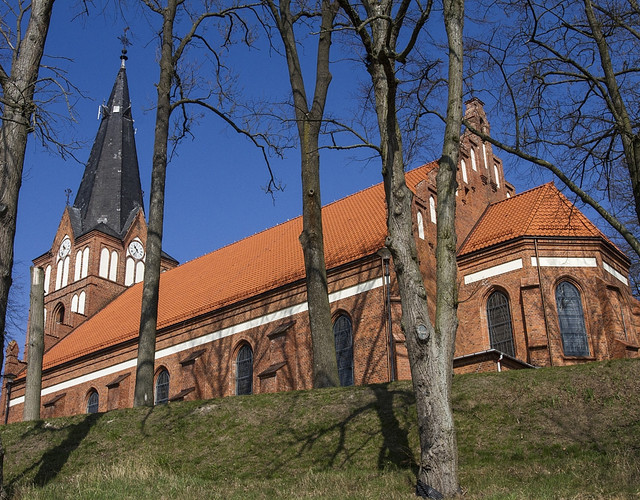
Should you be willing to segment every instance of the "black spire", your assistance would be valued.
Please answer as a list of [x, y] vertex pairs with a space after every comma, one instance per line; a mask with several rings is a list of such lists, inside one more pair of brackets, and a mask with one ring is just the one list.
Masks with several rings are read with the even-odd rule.
[[128, 87], [125, 65], [127, 50], [123, 50], [121, 67], [117, 75], [108, 103], [100, 108], [102, 118], [78, 192], [72, 208], [72, 220], [76, 237], [95, 229], [120, 238], [124, 236], [138, 210], [143, 210], [143, 202]]

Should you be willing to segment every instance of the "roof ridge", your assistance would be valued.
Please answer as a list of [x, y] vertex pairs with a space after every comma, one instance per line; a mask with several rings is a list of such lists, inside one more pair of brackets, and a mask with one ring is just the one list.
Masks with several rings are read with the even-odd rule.
[[[553, 182], [549, 182], [538, 187], [539, 192], [534, 206], [529, 215], [527, 223], [525, 225], [525, 234], [528, 233], [535, 219], [538, 214], [540, 208], [548, 192], [550, 187], [555, 187]], [[528, 191], [530, 192], [535, 191], [535, 187], [534, 189]]]

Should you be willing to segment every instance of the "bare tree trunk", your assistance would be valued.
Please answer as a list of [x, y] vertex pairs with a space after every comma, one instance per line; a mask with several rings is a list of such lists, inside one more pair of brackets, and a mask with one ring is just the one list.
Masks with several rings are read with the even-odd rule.
[[169, 0], [168, 5], [163, 11], [163, 19], [160, 66], [160, 77], [157, 89], [157, 106], [149, 213], [149, 220], [146, 247], [146, 256], [141, 313], [134, 402], [134, 406], [154, 406], [153, 386], [158, 305], [164, 209], [164, 200], [171, 101], [170, 97], [172, 78], [175, 64], [173, 58], [173, 28], [176, 15], [178, 0]]
[[23, 421], [40, 420], [43, 354], [44, 350], [44, 271], [40, 268], [31, 266], [31, 275], [30, 310], [28, 341], [29, 345], [26, 383], [25, 390], [25, 400], [23, 410]]
[[437, 283], [435, 333], [435, 338], [427, 359], [428, 375], [432, 385], [432, 395], [429, 399], [431, 413], [428, 417], [429, 426], [424, 437], [432, 446], [426, 460], [422, 457], [421, 479], [429, 484], [438, 484], [441, 492], [447, 495], [459, 494], [458, 467], [458, 456], [451, 400], [452, 375], [456, 333], [458, 325], [457, 267], [456, 260], [457, 236], [455, 228], [456, 192], [457, 187], [456, 176], [459, 153], [462, 116], [463, 72], [463, 38], [464, 0], [444, 0], [444, 18], [449, 46], [448, 96], [446, 124], [442, 152], [436, 181], [437, 193], [437, 229], [436, 266]]
[[319, 37], [316, 64], [316, 83], [313, 101], [311, 107], [307, 98], [297, 47], [293, 18], [289, 0], [282, 0], [278, 5], [269, 0], [268, 6], [277, 26], [285, 48], [300, 143], [303, 211], [303, 230], [299, 238], [304, 254], [308, 304], [313, 356], [313, 387], [340, 386], [337, 366], [329, 300], [323, 238], [322, 209], [320, 190], [320, 172], [319, 137], [329, 85], [332, 77], [329, 68], [329, 57], [333, 24], [338, 8], [337, 2], [323, 0], [321, 7], [321, 27]]
[[[386, 244], [392, 254], [402, 306], [402, 326], [405, 336], [415, 394], [421, 451], [416, 495], [431, 498], [458, 495], [457, 452], [450, 397], [452, 373], [453, 343], [457, 326], [457, 313], [455, 246], [455, 172], [457, 156], [450, 151], [455, 124], [453, 120], [447, 128], [443, 162], [446, 171], [438, 174], [438, 193], [442, 192], [444, 208], [438, 207], [444, 219], [438, 221], [438, 266], [437, 329], [430, 321], [424, 280], [420, 270], [416, 245], [412, 227], [412, 193], [405, 183], [402, 137], [396, 110], [397, 94], [396, 61], [403, 61], [417, 39], [417, 34], [428, 17], [430, 6], [422, 9], [406, 48], [399, 53], [395, 47], [410, 4], [409, 0], [398, 2], [394, 19], [394, 1], [362, 1], [368, 19], [363, 22], [354, 7], [345, 0], [340, 1], [359, 35], [368, 55], [368, 70], [372, 79], [382, 155], [382, 169], [387, 207], [388, 234]], [[461, 94], [456, 109], [452, 101], [459, 90], [456, 86], [451, 93], [451, 104], [448, 110], [454, 117], [458, 114], [458, 135], [460, 130], [461, 110]], [[450, 3], [445, 14], [450, 19], [452, 8]], [[461, 64], [462, 52], [453, 52]], [[462, 16], [462, 9], [458, 4], [458, 14]], [[459, 23], [461, 36], [462, 19]]]
[[[24, 39], [16, 41], [16, 46], [13, 52], [11, 70], [9, 74], [0, 66], [0, 84], [2, 88], [4, 104], [0, 134], [0, 347], [0, 367], [4, 362], [4, 342], [6, 315], [13, 263], [18, 200], [23, 168], [27, 139], [30, 130], [30, 119], [34, 108], [33, 97], [50, 22], [53, 0], [32, 0], [31, 11]], [[2, 472], [3, 468], [4, 450], [0, 439], [0, 498], [6, 497]]]

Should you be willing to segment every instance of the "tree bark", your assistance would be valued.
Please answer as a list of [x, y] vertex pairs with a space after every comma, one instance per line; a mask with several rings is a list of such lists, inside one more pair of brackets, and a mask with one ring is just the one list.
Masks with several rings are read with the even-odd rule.
[[[33, 96], [49, 27], [54, 0], [32, 0], [31, 5], [31, 13], [24, 38], [17, 41], [13, 52], [11, 70], [9, 75], [0, 67], [0, 84], [2, 88], [4, 103], [0, 136], [0, 347], [0, 367], [4, 362], [4, 344], [6, 316], [14, 255], [14, 241], [15, 237], [19, 191], [21, 186], [23, 166], [27, 140], [30, 130], [30, 120], [34, 109]], [[2, 473], [3, 469], [4, 449], [0, 439], [0, 498], [6, 497]]]
[[153, 388], [158, 304], [164, 211], [164, 203], [171, 100], [170, 96], [173, 72], [175, 65], [173, 57], [173, 28], [177, 10], [178, 0], [169, 0], [167, 7], [163, 11], [163, 19], [159, 82], [157, 88], [157, 105], [149, 212], [149, 219], [146, 246], [146, 257], [141, 312], [134, 403], [136, 407], [154, 405], [154, 393]]
[[329, 68], [329, 57], [333, 24], [338, 10], [338, 4], [329, 0], [323, 0], [321, 7], [321, 22], [316, 61], [316, 81], [313, 101], [310, 107], [307, 97], [298, 53], [292, 13], [289, 0], [282, 0], [277, 6], [272, 0], [267, 3], [284, 44], [300, 144], [303, 216], [303, 230], [299, 238], [304, 256], [313, 358], [313, 387], [340, 386], [337, 366], [329, 300], [323, 237], [321, 196], [320, 191], [320, 170], [319, 137], [329, 85], [332, 77]]
[[[365, 24], [347, 0], [341, 0], [342, 5], [361, 38], [368, 55], [368, 70], [372, 79], [382, 156], [382, 170], [387, 208], [387, 223], [388, 233], [386, 244], [392, 255], [401, 300], [402, 314], [401, 326], [405, 335], [413, 385], [415, 393], [421, 452], [416, 493], [424, 497], [439, 498], [458, 494], [457, 453], [450, 397], [452, 373], [453, 344], [457, 325], [457, 312], [455, 248], [455, 171], [457, 154], [452, 156], [451, 140], [455, 124], [447, 127], [444, 164], [446, 170], [438, 174], [443, 200], [438, 199], [438, 213], [442, 212], [443, 220], [438, 220], [437, 274], [438, 278], [436, 328], [432, 324], [429, 315], [426, 290], [420, 269], [416, 245], [412, 227], [412, 193], [405, 182], [402, 134], [398, 121], [396, 108], [397, 96], [396, 62], [399, 58], [395, 47], [410, 2], [404, 0], [397, 8], [397, 18], [392, 17], [394, 4], [392, 0], [375, 1], [363, 0], [368, 20]], [[461, 95], [459, 95], [459, 117], [461, 121]], [[461, 60], [462, 52], [456, 52], [455, 56]], [[452, 112], [456, 109], [452, 104], [448, 111]], [[405, 57], [409, 48], [402, 52]], [[458, 93], [457, 87], [451, 95]]]
[[40, 414], [43, 358], [44, 348], [44, 271], [40, 268], [31, 266], [31, 275], [30, 307], [28, 341], [29, 345], [27, 365], [27, 372], [25, 390], [25, 400], [23, 410], [23, 421], [40, 420]]

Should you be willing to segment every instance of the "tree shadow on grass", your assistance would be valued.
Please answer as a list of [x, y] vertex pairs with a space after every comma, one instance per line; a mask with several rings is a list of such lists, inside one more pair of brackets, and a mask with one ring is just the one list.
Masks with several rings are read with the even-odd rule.
[[[298, 434], [294, 432], [294, 440], [300, 445], [298, 456], [310, 450], [315, 446], [325, 446], [325, 437], [339, 434], [331, 440], [325, 462], [328, 467], [343, 466], [347, 464], [373, 440], [379, 440], [381, 433], [382, 441], [378, 453], [377, 468], [382, 471], [388, 468], [409, 469], [417, 474], [417, 463], [408, 436], [409, 429], [415, 417], [409, 414], [414, 399], [411, 391], [397, 389], [387, 383], [369, 386], [375, 397], [374, 401], [352, 408], [348, 415], [338, 421], [311, 432]], [[372, 411], [376, 412], [380, 426], [371, 428], [370, 432], [356, 431], [363, 434], [363, 440], [355, 445], [347, 438], [350, 430], [360, 417]], [[397, 417], [402, 414], [403, 423]]]
[[[76, 450], [92, 428], [103, 415], [102, 413], [87, 415], [87, 416], [76, 423], [59, 428], [52, 427], [52, 429], [58, 432], [66, 432], [66, 436], [61, 443], [45, 452], [40, 459], [36, 461], [13, 480], [8, 485], [10, 492], [19, 478], [28, 475], [32, 470], [38, 469], [33, 480], [33, 484], [40, 487], [44, 486], [56, 477], [67, 462], [71, 454]], [[42, 432], [46, 425], [45, 421], [38, 421], [35, 426], [27, 433], [29, 434], [35, 431]]]

